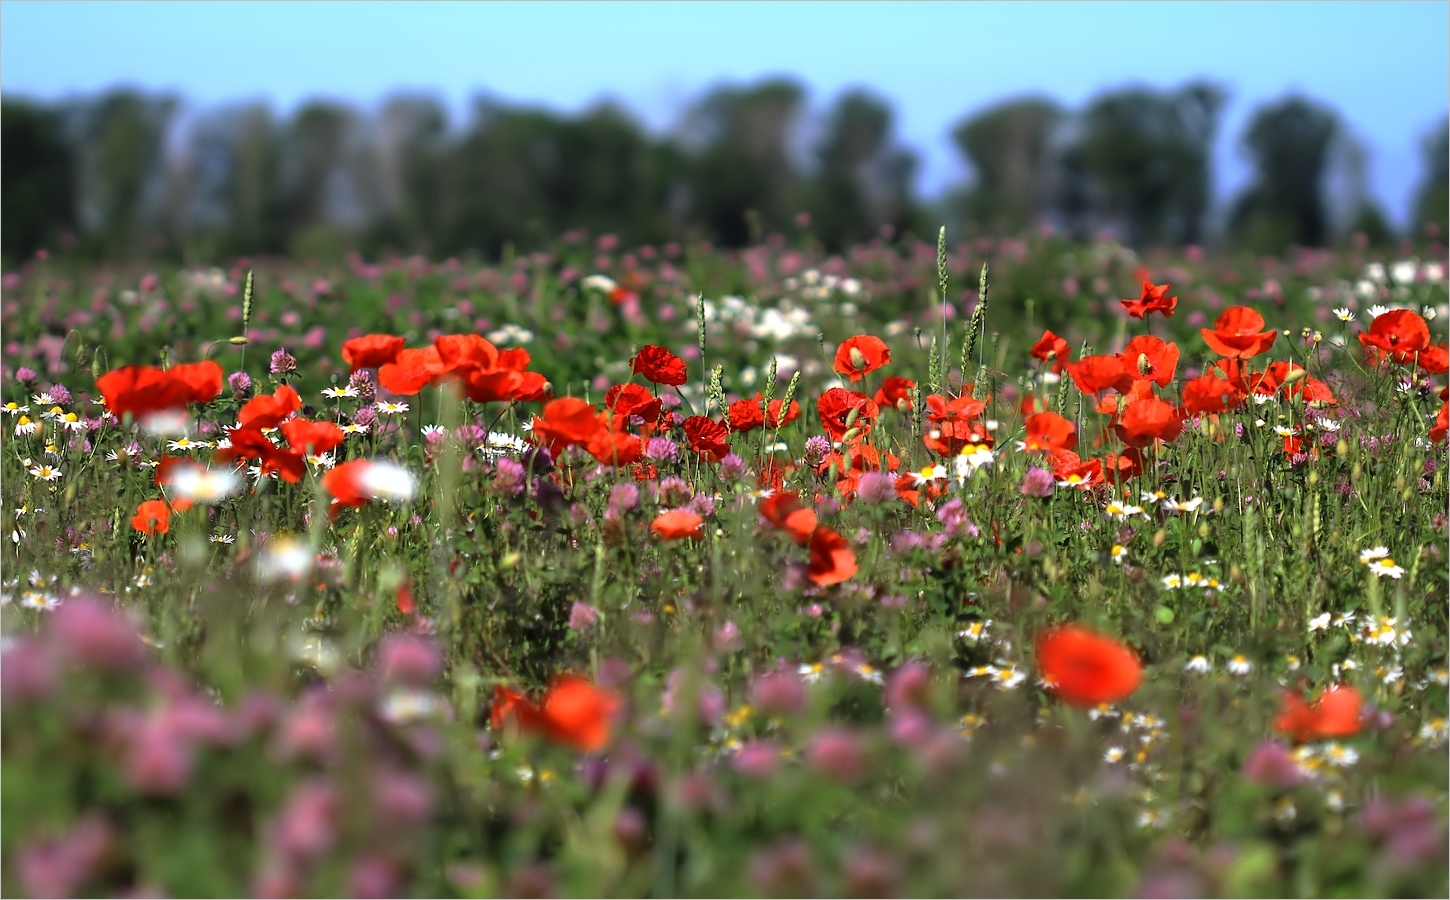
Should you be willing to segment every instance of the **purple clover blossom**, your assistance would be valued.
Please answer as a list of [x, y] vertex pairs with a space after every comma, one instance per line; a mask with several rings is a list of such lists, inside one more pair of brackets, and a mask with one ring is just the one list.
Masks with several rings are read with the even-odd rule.
[[365, 405], [373, 403], [376, 399], [376, 385], [370, 372], [364, 369], [352, 373], [348, 382], [349, 386], [358, 391], [359, 397], [359, 402]]
[[522, 464], [512, 459], [505, 457], [499, 459], [496, 465], [495, 485], [497, 489], [505, 493], [517, 495], [523, 492], [525, 485], [525, 470]]
[[374, 407], [370, 406], [364, 406], [358, 410], [352, 417], [352, 423], [361, 426], [371, 426], [375, 424], [377, 420], [377, 413]]
[[231, 374], [228, 378], [228, 384], [232, 392], [234, 398], [239, 400], [245, 397], [252, 387], [252, 380], [246, 372], [238, 371]]
[[748, 470], [744, 460], [736, 454], [730, 453], [722, 459], [717, 470], [719, 477], [726, 482], [735, 482], [743, 479]]
[[295, 357], [291, 356], [284, 348], [276, 351], [270, 356], [270, 372], [273, 374], [282, 374], [295, 371], [297, 366]]
[[608, 507], [621, 513], [636, 508], [639, 501], [639, 491], [637, 485], [630, 483], [618, 483], [612, 488], [608, 500]]
[[699, 493], [691, 498], [687, 506], [691, 511], [702, 517], [708, 518], [714, 514], [716, 510], [716, 504], [713, 498], [707, 494], [703, 493]]
[[654, 437], [647, 442], [644, 453], [645, 457], [655, 461], [672, 463], [677, 460], [679, 451], [678, 446], [674, 441], [666, 437]]
[[870, 471], [860, 477], [857, 489], [857, 494], [860, 500], [866, 503], [875, 504], [885, 503], [896, 498], [895, 479], [887, 473], [878, 471]]
[[54, 400], [56, 404], [63, 406], [70, 405], [73, 401], [72, 395], [68, 389], [60, 384], [53, 384], [47, 391]]
[[826, 436], [816, 435], [807, 440], [804, 448], [803, 459], [804, 464], [813, 468], [820, 465], [831, 452], [831, 442]]
[[1041, 498], [1049, 497], [1053, 494], [1055, 487], [1054, 478], [1050, 472], [1040, 467], [1030, 466], [1027, 471], [1019, 491], [1026, 496]]
[[965, 505], [960, 498], [953, 498], [937, 509], [937, 517], [943, 523], [946, 533], [949, 537], [958, 537], [964, 534], [973, 537], [979, 536], [979, 529], [971, 522], [966, 513]]
[[37, 374], [34, 370], [28, 367], [22, 366], [15, 371], [15, 379], [23, 384], [28, 384], [36, 380]]

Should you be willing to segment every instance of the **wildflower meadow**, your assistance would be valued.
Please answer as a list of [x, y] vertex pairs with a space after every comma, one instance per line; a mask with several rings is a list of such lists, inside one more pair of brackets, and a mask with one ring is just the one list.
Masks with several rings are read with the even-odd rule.
[[627, 247], [608, 235], [563, 234], [550, 250], [492, 260], [237, 260], [227, 268], [127, 268], [36, 257], [4, 276], [0, 451], [3, 504], [3, 889], [29, 896], [1445, 896], [1447, 859], [1447, 261], [1443, 243], [1263, 256], [1135, 252], [1106, 238], [1087, 245], [1052, 236], [932, 243], [886, 236], [828, 257], [805, 237], [726, 251], [704, 244]]

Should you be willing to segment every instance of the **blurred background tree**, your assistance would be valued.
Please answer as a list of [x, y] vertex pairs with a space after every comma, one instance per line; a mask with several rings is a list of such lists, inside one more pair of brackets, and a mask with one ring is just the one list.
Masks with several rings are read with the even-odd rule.
[[1333, 143], [1340, 134], [1341, 126], [1333, 112], [1297, 95], [1260, 110], [1251, 120], [1243, 142], [1257, 172], [1252, 186], [1236, 201], [1230, 219], [1230, 231], [1242, 245], [1255, 252], [1276, 253], [1292, 245], [1315, 247], [1324, 246], [1331, 234], [1323, 187], [1328, 176]]
[[1437, 235], [1442, 242], [1450, 229], [1450, 117], [1424, 140], [1426, 179], [1418, 194], [1414, 214], [1415, 231], [1421, 231], [1427, 225], [1435, 225]]
[[[736, 247], [796, 229], [799, 213], [809, 214], [811, 234], [831, 253], [877, 236], [930, 232], [939, 220], [966, 234], [1004, 236], [1049, 223], [1080, 241], [1107, 230], [1138, 247], [1224, 242], [1260, 253], [1327, 244], [1358, 231], [1379, 245], [1398, 237], [1365, 185], [1365, 151], [1328, 108], [1295, 96], [1256, 110], [1242, 140], [1255, 170], [1252, 185], [1215, 218], [1211, 153], [1226, 96], [1214, 85], [1195, 82], [1170, 91], [1133, 87], [1105, 92], [1074, 111], [1039, 96], [1014, 99], [963, 118], [950, 134], [971, 179], [936, 203], [926, 203], [913, 192], [918, 157], [898, 142], [890, 103], [864, 89], [846, 90], [813, 120], [802, 85], [779, 78], [715, 88], [692, 105], [675, 132], [653, 135], [620, 106], [605, 103], [572, 116], [480, 98], [466, 122], [455, 123], [436, 97], [398, 94], [370, 112], [329, 101], [313, 101], [280, 118], [264, 103], [185, 111], [175, 98], [119, 89], [94, 98], [47, 105], [9, 96], [3, 99], [3, 255], [10, 268], [45, 246], [115, 260], [158, 254], [199, 262], [260, 253], [336, 259], [348, 251], [495, 256], [549, 245], [568, 229], [614, 233], [629, 245], [697, 238]], [[1415, 207], [1411, 236], [1422, 236], [1426, 222], [1446, 234], [1447, 124], [1426, 139], [1427, 176]]]

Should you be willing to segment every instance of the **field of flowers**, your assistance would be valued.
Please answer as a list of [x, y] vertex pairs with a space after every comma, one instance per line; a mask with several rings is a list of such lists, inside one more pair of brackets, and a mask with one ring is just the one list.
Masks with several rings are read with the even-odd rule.
[[1352, 250], [1280, 259], [1138, 254], [1109, 241], [1076, 246], [1049, 235], [957, 246], [881, 240], [831, 259], [777, 239], [737, 253], [703, 245], [634, 248], [575, 232], [552, 251], [498, 262], [238, 260], [229, 270], [96, 269], [40, 257], [4, 277], [3, 486], [3, 889], [10, 895], [681, 896], [1445, 896], [1447, 884], [1447, 300], [1445, 247], [1431, 243], [1383, 260]]

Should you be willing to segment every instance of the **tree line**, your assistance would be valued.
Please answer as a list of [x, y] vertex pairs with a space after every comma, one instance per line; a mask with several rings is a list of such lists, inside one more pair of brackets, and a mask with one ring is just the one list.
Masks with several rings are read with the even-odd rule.
[[[308, 102], [284, 118], [264, 104], [235, 105], [184, 116], [180, 99], [124, 89], [58, 104], [4, 97], [0, 170], [0, 237], [7, 268], [44, 247], [111, 259], [157, 256], [201, 260], [256, 254], [335, 255], [349, 249], [452, 255], [544, 246], [569, 229], [616, 233], [627, 245], [699, 238], [739, 247], [771, 233], [809, 232], [830, 251], [886, 233], [927, 233], [943, 220], [965, 235], [1010, 235], [1047, 222], [1082, 240], [1108, 229], [1135, 246], [1228, 242], [1258, 252], [1328, 244], [1354, 230], [1382, 242], [1396, 236], [1364, 188], [1364, 153], [1331, 108], [1296, 95], [1256, 110], [1241, 140], [1254, 166], [1254, 182], [1224, 210], [1214, 209], [1211, 157], [1226, 95], [1207, 82], [1166, 90], [1131, 88], [1107, 92], [1076, 111], [1042, 98], [1017, 98], [964, 118], [950, 134], [972, 176], [968, 184], [929, 204], [912, 193], [918, 157], [897, 140], [890, 104], [866, 90], [848, 91], [836, 99], [811, 139], [805, 139], [806, 93], [795, 81], [777, 79], [714, 89], [694, 104], [674, 132], [655, 136], [617, 105], [604, 103], [575, 116], [479, 99], [465, 122], [455, 124], [436, 98], [400, 94], [370, 112], [327, 101]], [[1430, 222], [1446, 232], [1447, 124], [1425, 142], [1426, 177], [1414, 215], [1416, 235]]]

